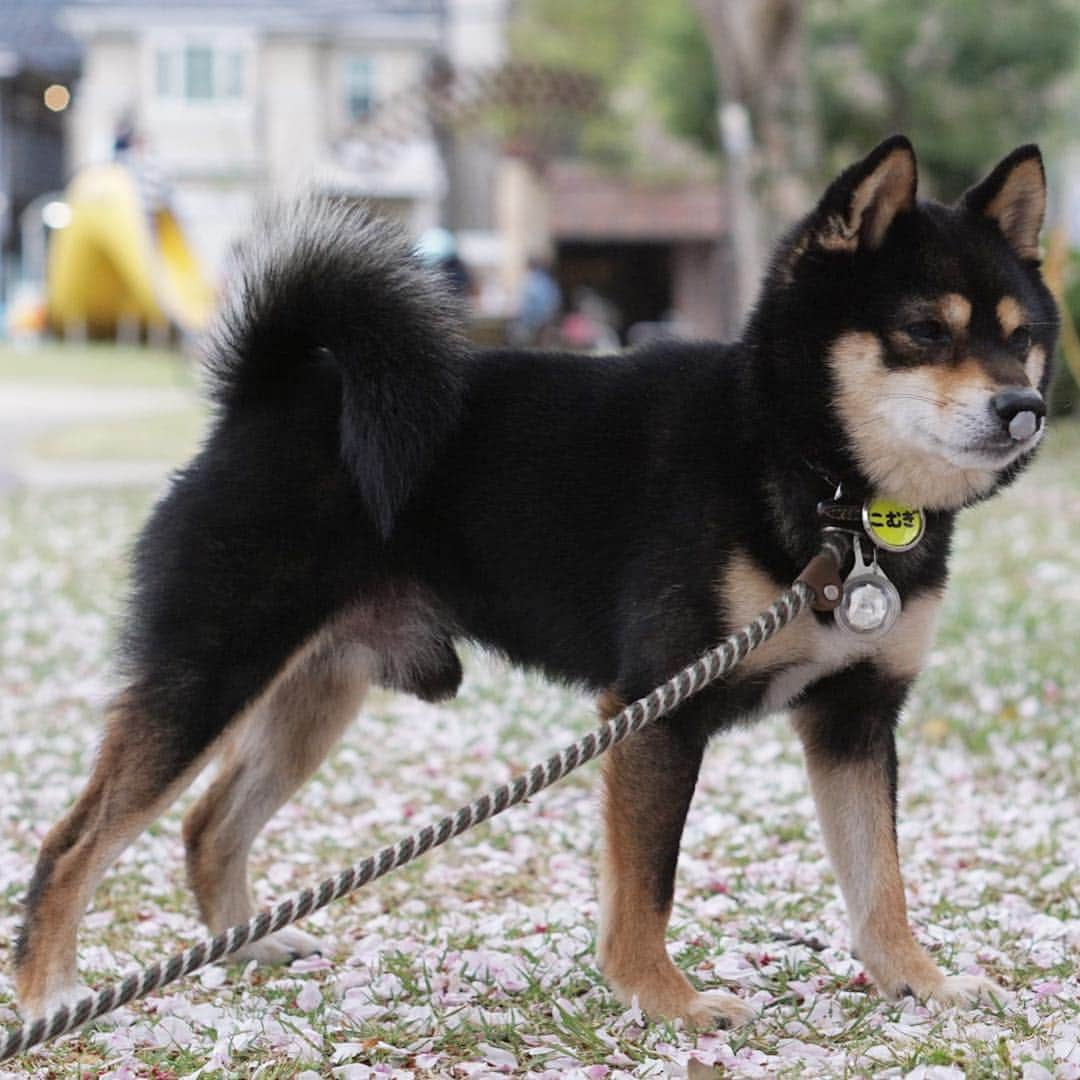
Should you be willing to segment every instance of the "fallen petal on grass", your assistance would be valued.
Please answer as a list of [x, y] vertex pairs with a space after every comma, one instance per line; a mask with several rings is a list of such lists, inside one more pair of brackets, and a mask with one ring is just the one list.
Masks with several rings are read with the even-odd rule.
[[[781, 717], [723, 737], [710, 748], [685, 836], [670, 941], [671, 953], [698, 984], [727, 988], [758, 1010], [757, 1020], [736, 1032], [693, 1033], [617, 1003], [595, 967], [598, 773], [595, 766], [306, 921], [329, 951], [281, 970], [219, 965], [169, 987], [79, 1035], [28, 1056], [0, 1076], [225, 1077], [581, 1077], [587, 1080], [696, 1075], [809, 1077], [874, 1073], [925, 1080], [981, 1075], [1080, 1078], [1080, 857], [1076, 644], [1080, 637], [1080, 469], [1080, 429], [1065, 427], [1032, 474], [1000, 498], [965, 515], [939, 639], [901, 727], [900, 844], [916, 933], [949, 972], [987, 975], [1014, 992], [1013, 1004], [965, 1010], [881, 1001], [848, 950], [845, 914], [827, 865], [796, 743]], [[15, 940], [24, 890], [42, 837], [78, 791], [99, 740], [100, 707], [111, 687], [107, 649], [123, 599], [126, 551], [152, 496], [138, 489], [103, 492], [17, 492], [0, 495], [0, 563], [6, 571], [0, 620], [0, 893], [0, 941]], [[484, 656], [471, 655], [461, 697], [438, 707], [376, 692], [326, 765], [259, 838], [253, 857], [255, 891], [266, 904], [316, 881], [444, 813], [592, 726], [590, 702]], [[205, 933], [184, 882], [179, 822], [206, 777], [121, 858], [95, 896], [80, 939], [80, 968], [95, 985], [196, 941]], [[0, 1021], [15, 1023], [9, 949], [0, 976]]]

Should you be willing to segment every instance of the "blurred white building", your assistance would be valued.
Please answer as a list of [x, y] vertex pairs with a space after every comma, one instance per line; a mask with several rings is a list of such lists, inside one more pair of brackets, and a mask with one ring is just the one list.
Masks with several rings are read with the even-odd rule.
[[[591, 107], [594, 80], [561, 70], [535, 68], [508, 58], [507, 38], [514, 0], [118, 0], [67, 0], [60, 24], [82, 47], [82, 72], [67, 109], [69, 171], [109, 160], [132, 132], [137, 146], [125, 155], [139, 164], [144, 195], [156, 177], [169, 189], [172, 207], [211, 275], [223, 267], [226, 253], [260, 201], [310, 187], [368, 201], [408, 223], [415, 235], [436, 223], [452, 230], [473, 279], [473, 314], [494, 324], [515, 312], [528, 259], [537, 255], [551, 260], [568, 305], [585, 289], [598, 293], [617, 311], [619, 330], [674, 322], [699, 334], [713, 334], [725, 324], [728, 206], [712, 170], [659, 170], [655, 182], [606, 175], [576, 159], [558, 118]], [[528, 124], [508, 135], [505, 115], [513, 109]]]
[[[436, 55], [467, 65], [497, 63], [501, 58], [506, 0], [170, 0], [69, 0], [62, 24], [83, 45], [83, 73], [69, 109], [70, 169], [110, 159], [119, 132], [134, 130], [144, 157], [171, 187], [174, 206], [207, 264], [216, 268], [259, 199], [312, 185], [373, 200], [418, 230], [447, 217], [447, 154], [423, 121], [373, 154], [361, 129], [378, 104], [415, 95]], [[449, 168], [468, 171], [472, 164], [454, 159]]]

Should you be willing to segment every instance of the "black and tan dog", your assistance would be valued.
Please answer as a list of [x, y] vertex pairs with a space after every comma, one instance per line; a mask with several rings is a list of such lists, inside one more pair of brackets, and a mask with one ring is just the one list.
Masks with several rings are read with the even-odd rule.
[[[189, 874], [202, 914], [214, 932], [253, 914], [245, 863], [255, 835], [332, 748], [373, 682], [435, 701], [455, 694], [463, 673], [454, 644], [465, 639], [602, 695], [606, 710], [645, 692], [772, 601], [819, 548], [818, 505], [840, 481], [848, 498], [884, 497], [924, 510], [927, 534], [913, 550], [879, 557], [904, 606], [885, 636], [851, 634], [825, 615], [806, 616], [671, 718], [618, 747], [606, 760], [600, 964], [621, 999], [636, 995], [647, 1013], [702, 1024], [746, 1021], [750, 1008], [726, 992], [698, 993], [669, 960], [664, 944], [682, 828], [708, 738], [743, 718], [791, 708], [859, 956], [882, 993], [967, 1001], [995, 988], [988, 980], [942, 974], [909, 930], [895, 838], [897, 717], [931, 643], [956, 512], [1013, 480], [1040, 441], [1057, 312], [1040, 276], [1037, 246], [1046, 197], [1038, 149], [1018, 148], [954, 206], [916, 201], [916, 162], [909, 142], [895, 136], [841, 175], [779, 249], [744, 337], [737, 345], [660, 343], [617, 357], [469, 351], [444, 293], [392, 230], [349, 206], [308, 201], [264, 220], [249, 244], [211, 356], [218, 414], [203, 448], [158, 504], [137, 545], [133, 593], [122, 646], [126, 684], [113, 703], [95, 772], [72, 810], [47, 836], [30, 888], [18, 954], [18, 989], [24, 1011], [37, 1016], [76, 993], [76, 926], [108, 863], [216, 757], [220, 772], [183, 822]], [[245, 950], [258, 960], [281, 960], [315, 948], [309, 936], [290, 928]]]

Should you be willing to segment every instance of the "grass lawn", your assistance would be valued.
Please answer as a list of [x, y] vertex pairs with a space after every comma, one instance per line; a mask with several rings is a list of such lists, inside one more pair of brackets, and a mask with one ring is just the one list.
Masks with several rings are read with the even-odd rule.
[[68, 425], [49, 432], [33, 440], [28, 449], [32, 456], [40, 461], [59, 462], [107, 461], [158, 462], [178, 465], [191, 457], [198, 447], [206, 424], [206, 409], [193, 400], [190, 406], [184, 409], [145, 417]]
[[[795, 739], [781, 717], [726, 735], [710, 748], [684, 841], [669, 949], [698, 984], [728, 986], [759, 1010], [757, 1022], [736, 1031], [695, 1034], [644, 1020], [615, 1001], [594, 966], [597, 775], [595, 766], [307, 921], [327, 941], [326, 956], [272, 971], [236, 965], [204, 971], [20, 1061], [11, 1076], [179, 1077], [339, 1078], [520, 1075], [582, 1079], [685, 1075], [692, 1059], [698, 1076], [888, 1076], [924, 1080], [1080, 1078], [1080, 794], [1077, 656], [1080, 621], [1080, 425], [1062, 423], [1035, 468], [1005, 495], [964, 515], [938, 644], [901, 727], [901, 848], [912, 918], [920, 938], [952, 972], [987, 972], [1015, 993], [1009, 1004], [966, 1011], [881, 1002], [850, 953], [843, 909], [825, 859]], [[151, 498], [144, 490], [17, 494], [0, 496], [0, 565], [5, 566], [0, 630], [0, 958], [0, 1022], [15, 1023], [9, 976], [20, 901], [42, 835], [73, 798], [93, 759], [101, 704], [108, 692], [107, 648], [123, 598], [126, 550]], [[270, 826], [254, 851], [256, 894], [275, 901], [401, 836], [566, 743], [594, 723], [587, 700], [474, 654], [460, 698], [439, 708], [377, 693], [316, 777]], [[99, 889], [80, 938], [80, 969], [92, 985], [169, 953], [203, 936], [183, 875], [179, 822], [189, 794], [124, 855]]]
[[196, 364], [178, 351], [101, 343], [74, 345], [49, 342], [33, 347], [20, 348], [6, 343], [0, 345], [0, 382], [12, 380], [26, 382], [103, 387], [187, 388], [194, 387]]
[[[171, 350], [119, 346], [107, 343], [78, 346], [50, 343], [28, 350], [0, 344], [0, 396], [5, 390], [31, 391], [39, 399], [48, 400], [52, 395], [87, 399], [86, 418], [39, 424], [40, 431], [22, 442], [19, 453], [33, 461], [53, 465], [101, 462], [156, 463], [174, 467], [189, 458], [196, 449], [207, 420], [207, 409], [198, 390], [197, 364], [190, 358]], [[107, 401], [114, 393], [143, 395], [145, 405], [128, 404], [121, 415], [100, 416], [94, 414], [94, 402]]]

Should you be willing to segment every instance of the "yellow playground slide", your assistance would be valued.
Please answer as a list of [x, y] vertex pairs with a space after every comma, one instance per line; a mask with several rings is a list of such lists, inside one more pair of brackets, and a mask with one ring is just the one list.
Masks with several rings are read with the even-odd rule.
[[49, 323], [59, 331], [76, 325], [95, 337], [115, 335], [118, 326], [140, 326], [161, 329], [171, 324], [186, 333], [197, 333], [205, 327], [214, 305], [214, 292], [172, 212], [163, 209], [150, 214], [144, 210], [133, 173], [120, 164], [89, 167], [71, 180], [66, 197], [71, 213], [70, 223], [53, 232], [48, 259], [47, 302]]

